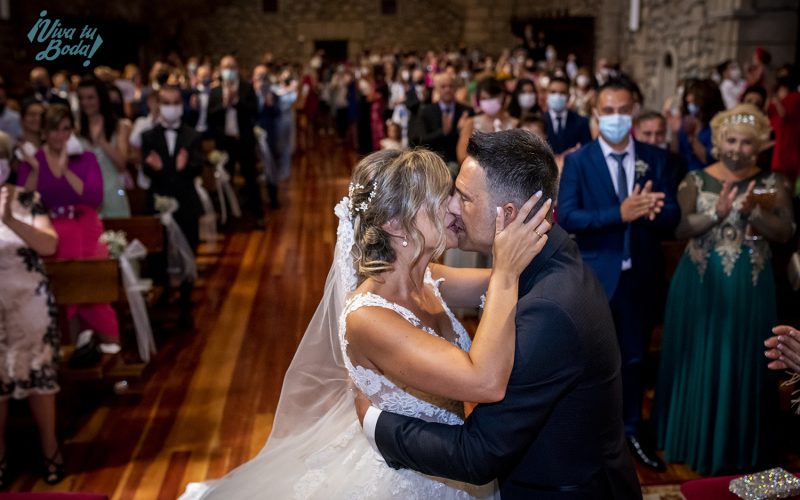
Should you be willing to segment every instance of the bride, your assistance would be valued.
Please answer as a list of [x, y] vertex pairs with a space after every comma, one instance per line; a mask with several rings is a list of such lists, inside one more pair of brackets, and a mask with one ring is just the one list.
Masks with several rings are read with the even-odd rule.
[[[545, 244], [550, 225], [545, 219], [550, 207], [549, 200], [527, 223], [523, 223], [539, 198], [534, 196], [520, 210], [518, 218], [507, 224], [498, 208], [492, 269], [454, 269], [433, 263], [445, 249], [455, 247], [463, 224], [447, 210], [453, 182], [444, 163], [436, 154], [422, 150], [405, 152], [386, 150], [367, 156], [354, 169], [349, 195], [334, 208], [339, 221], [334, 259], [325, 287], [325, 293], [287, 372], [269, 441], [258, 455], [220, 480], [204, 484], [190, 484], [182, 498], [218, 499], [271, 498], [282, 499], [499, 498], [496, 483], [478, 486], [388, 467], [362, 433], [353, 407], [352, 383], [380, 409], [455, 426], [464, 420], [464, 401], [487, 403], [502, 400], [513, 363], [518, 276]], [[448, 307], [476, 307], [485, 299], [484, 312], [473, 342]]]

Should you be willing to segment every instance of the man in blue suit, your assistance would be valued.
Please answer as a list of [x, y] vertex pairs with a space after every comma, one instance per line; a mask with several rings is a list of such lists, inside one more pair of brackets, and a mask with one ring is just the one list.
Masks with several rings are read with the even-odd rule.
[[569, 96], [570, 83], [565, 77], [555, 76], [549, 81], [547, 89], [547, 112], [543, 116], [548, 143], [556, 155], [566, 152], [568, 153], [592, 141], [588, 119], [571, 110], [566, 109]]
[[[591, 269], [583, 263], [577, 247], [564, 230], [556, 225], [550, 230], [546, 246], [520, 276], [516, 320], [516, 340], [514, 364], [504, 399], [494, 404], [479, 404], [462, 426], [431, 423], [371, 408], [367, 399], [360, 400], [365, 432], [390, 466], [478, 484], [498, 478], [503, 500], [552, 499], [640, 500], [641, 490], [625, 441], [622, 420], [620, 357], [612, 318], [602, 288]], [[514, 128], [503, 132], [472, 135], [456, 183], [449, 209], [463, 224], [463, 231], [459, 231], [459, 248], [490, 254], [495, 234], [492, 218], [496, 207], [502, 207], [510, 221], [515, 218], [519, 207], [537, 190], [543, 191], [542, 200], [557, 196], [558, 172], [552, 153], [543, 141], [527, 131]]]
[[609, 299], [622, 355], [623, 415], [629, 447], [640, 462], [656, 470], [664, 470], [664, 464], [638, 435], [643, 395], [642, 365], [658, 302], [658, 286], [663, 278], [663, 257], [660, 245], [661, 236], [670, 234], [679, 221], [680, 211], [668, 184], [667, 155], [663, 150], [634, 140], [630, 134], [634, 104], [632, 89], [627, 81], [611, 80], [599, 89], [594, 111], [599, 123], [600, 137], [566, 158], [561, 180], [558, 207], [559, 223], [568, 231], [574, 234], [583, 258], [595, 271]]

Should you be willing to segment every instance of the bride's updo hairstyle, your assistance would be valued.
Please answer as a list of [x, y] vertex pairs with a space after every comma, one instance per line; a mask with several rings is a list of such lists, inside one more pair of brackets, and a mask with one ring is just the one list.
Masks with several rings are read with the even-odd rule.
[[435, 153], [423, 149], [408, 151], [386, 150], [373, 153], [359, 162], [353, 170], [350, 187], [350, 213], [354, 227], [354, 243], [352, 252], [359, 281], [392, 270], [396, 255], [391, 243], [391, 235], [382, 229], [383, 225], [394, 218], [406, 232], [406, 239], [414, 250], [413, 266], [421, 256], [425, 245], [424, 237], [414, 224], [415, 217], [420, 210], [424, 210], [439, 232], [434, 259], [442, 254], [446, 244], [444, 221], [439, 218], [439, 210], [450, 194], [452, 187], [452, 178], [443, 160]]

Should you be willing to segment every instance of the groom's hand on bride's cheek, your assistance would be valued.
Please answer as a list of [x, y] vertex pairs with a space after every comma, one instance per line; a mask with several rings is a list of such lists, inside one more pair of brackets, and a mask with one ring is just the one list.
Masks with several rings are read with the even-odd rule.
[[371, 404], [370, 400], [358, 389], [354, 389], [355, 397], [355, 405], [358, 416], [359, 422], [363, 428], [363, 422], [365, 415]]

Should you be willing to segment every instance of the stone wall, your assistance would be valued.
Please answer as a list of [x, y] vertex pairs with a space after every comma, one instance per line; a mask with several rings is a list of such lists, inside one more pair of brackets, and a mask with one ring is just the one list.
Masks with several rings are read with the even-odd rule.
[[743, 64], [750, 60], [754, 47], [763, 46], [773, 54], [773, 62], [779, 64], [795, 61], [798, 7], [796, 0], [640, 0], [641, 12], [639, 29], [632, 33], [628, 28], [628, 11], [624, 11], [621, 36], [622, 43], [627, 49], [620, 52], [623, 68], [632, 74], [641, 85], [647, 107], [657, 107], [672, 93], [678, 80], [687, 77], [708, 77], [717, 64], [727, 59], [735, 59]]
[[278, 13], [266, 13], [261, 11], [261, 0], [238, 0], [218, 7], [206, 18], [194, 19], [190, 28], [186, 29], [181, 38], [188, 53], [210, 54], [215, 59], [230, 49], [239, 55], [245, 65], [252, 65], [265, 51], [271, 51], [280, 59], [306, 60], [313, 51], [314, 40], [347, 40], [349, 53], [352, 57], [367, 47], [383, 48], [396, 47], [419, 49], [457, 43], [462, 38], [463, 14], [444, 0], [398, 0], [396, 15], [381, 15], [379, 0], [342, 0], [335, 2], [323, 2], [311, 0], [278, 0]]

